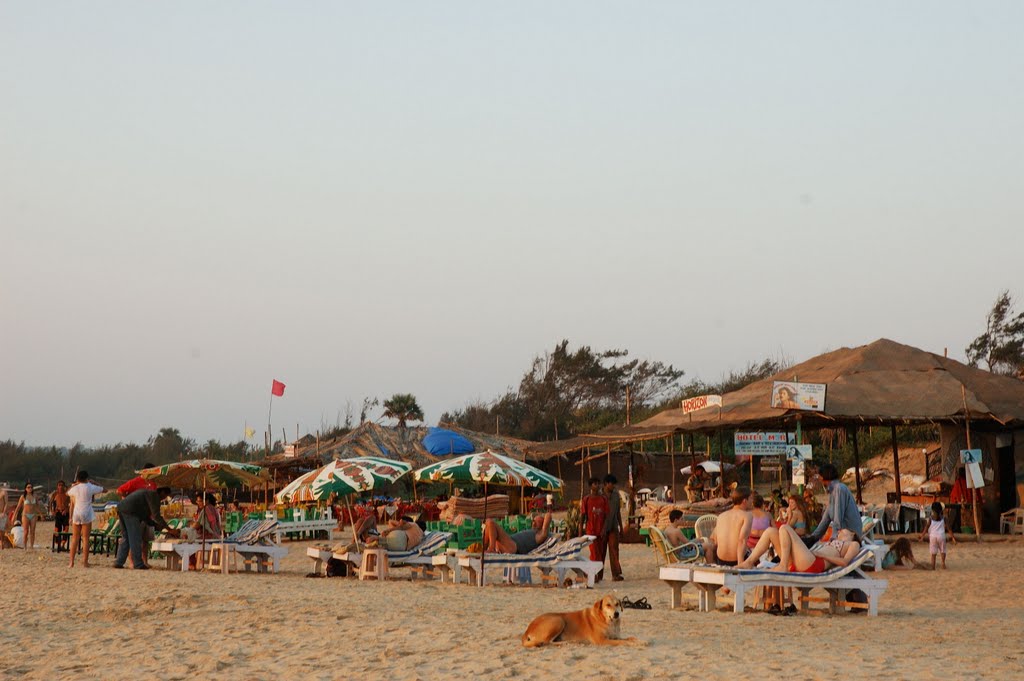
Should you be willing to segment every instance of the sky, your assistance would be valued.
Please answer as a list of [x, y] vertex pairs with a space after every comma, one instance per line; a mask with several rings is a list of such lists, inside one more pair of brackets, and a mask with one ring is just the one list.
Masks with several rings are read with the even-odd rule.
[[266, 429], [273, 378], [288, 385], [270, 415], [276, 437], [333, 426], [365, 398], [412, 392], [428, 421], [516, 386], [531, 361], [563, 340], [673, 364], [691, 378], [711, 380], [771, 355], [796, 361], [884, 337], [961, 359], [999, 293], [1008, 288], [1024, 310], [1024, 135], [1024, 5], [1018, 2], [898, 2], [894, 3], [323, 2], [0, 3], [0, 439], [61, 446], [142, 442], [165, 426], [199, 440], [238, 441], [245, 425]]

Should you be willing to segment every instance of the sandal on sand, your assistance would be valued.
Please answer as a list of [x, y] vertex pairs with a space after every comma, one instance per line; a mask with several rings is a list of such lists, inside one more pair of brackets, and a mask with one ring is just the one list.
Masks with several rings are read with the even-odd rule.
[[623, 608], [626, 608], [642, 610], [651, 610], [652, 608], [645, 596], [636, 601], [632, 601], [628, 598], [623, 598], [619, 601]]

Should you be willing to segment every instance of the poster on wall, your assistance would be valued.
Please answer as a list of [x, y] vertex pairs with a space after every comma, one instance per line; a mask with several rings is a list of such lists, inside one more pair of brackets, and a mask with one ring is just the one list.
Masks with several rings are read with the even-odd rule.
[[825, 409], [826, 384], [803, 383], [780, 381], [775, 381], [773, 385], [771, 406], [774, 408], [821, 412]]

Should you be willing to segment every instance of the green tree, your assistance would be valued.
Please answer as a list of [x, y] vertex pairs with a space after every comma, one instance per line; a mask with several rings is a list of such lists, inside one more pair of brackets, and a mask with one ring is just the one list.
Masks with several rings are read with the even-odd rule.
[[149, 439], [148, 445], [155, 464], [161, 464], [186, 458], [190, 455], [195, 446], [194, 440], [183, 438], [177, 428], [161, 428], [157, 435]]
[[965, 350], [969, 363], [973, 366], [977, 366], [983, 360], [990, 372], [1006, 375], [1016, 375], [1021, 376], [1024, 371], [1024, 311], [1015, 315], [1013, 309], [1013, 300], [1008, 290], [1003, 290], [987, 316], [985, 332], [975, 339]]
[[387, 418], [397, 419], [399, 428], [405, 428], [408, 420], [424, 421], [424, 415], [414, 395], [410, 394], [396, 394], [383, 402], [384, 411], [383, 416]]

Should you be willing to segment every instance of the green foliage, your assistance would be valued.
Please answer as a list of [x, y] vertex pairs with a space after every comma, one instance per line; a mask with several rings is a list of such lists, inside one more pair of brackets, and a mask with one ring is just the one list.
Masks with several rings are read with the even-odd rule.
[[1024, 312], [1013, 315], [1013, 300], [1008, 290], [1004, 290], [998, 297], [987, 317], [985, 332], [975, 339], [965, 350], [969, 364], [976, 366], [984, 360], [990, 372], [1008, 375], [1015, 375], [1024, 378]]
[[627, 360], [628, 350], [596, 351], [586, 345], [572, 352], [567, 340], [562, 340], [551, 353], [536, 357], [521, 380], [517, 391], [510, 390], [491, 404], [473, 404], [458, 412], [443, 414], [441, 421], [450, 421], [471, 429], [492, 432], [497, 428], [501, 433], [534, 440], [561, 439], [580, 432], [590, 432], [611, 424], [625, 422], [627, 388], [634, 415], [643, 413], [658, 400], [680, 389], [678, 383], [684, 372], [659, 362]]
[[396, 394], [383, 402], [384, 411], [383, 416], [397, 420], [400, 428], [406, 427], [407, 421], [412, 420], [420, 421], [424, 420], [424, 415], [414, 395], [410, 394]]

